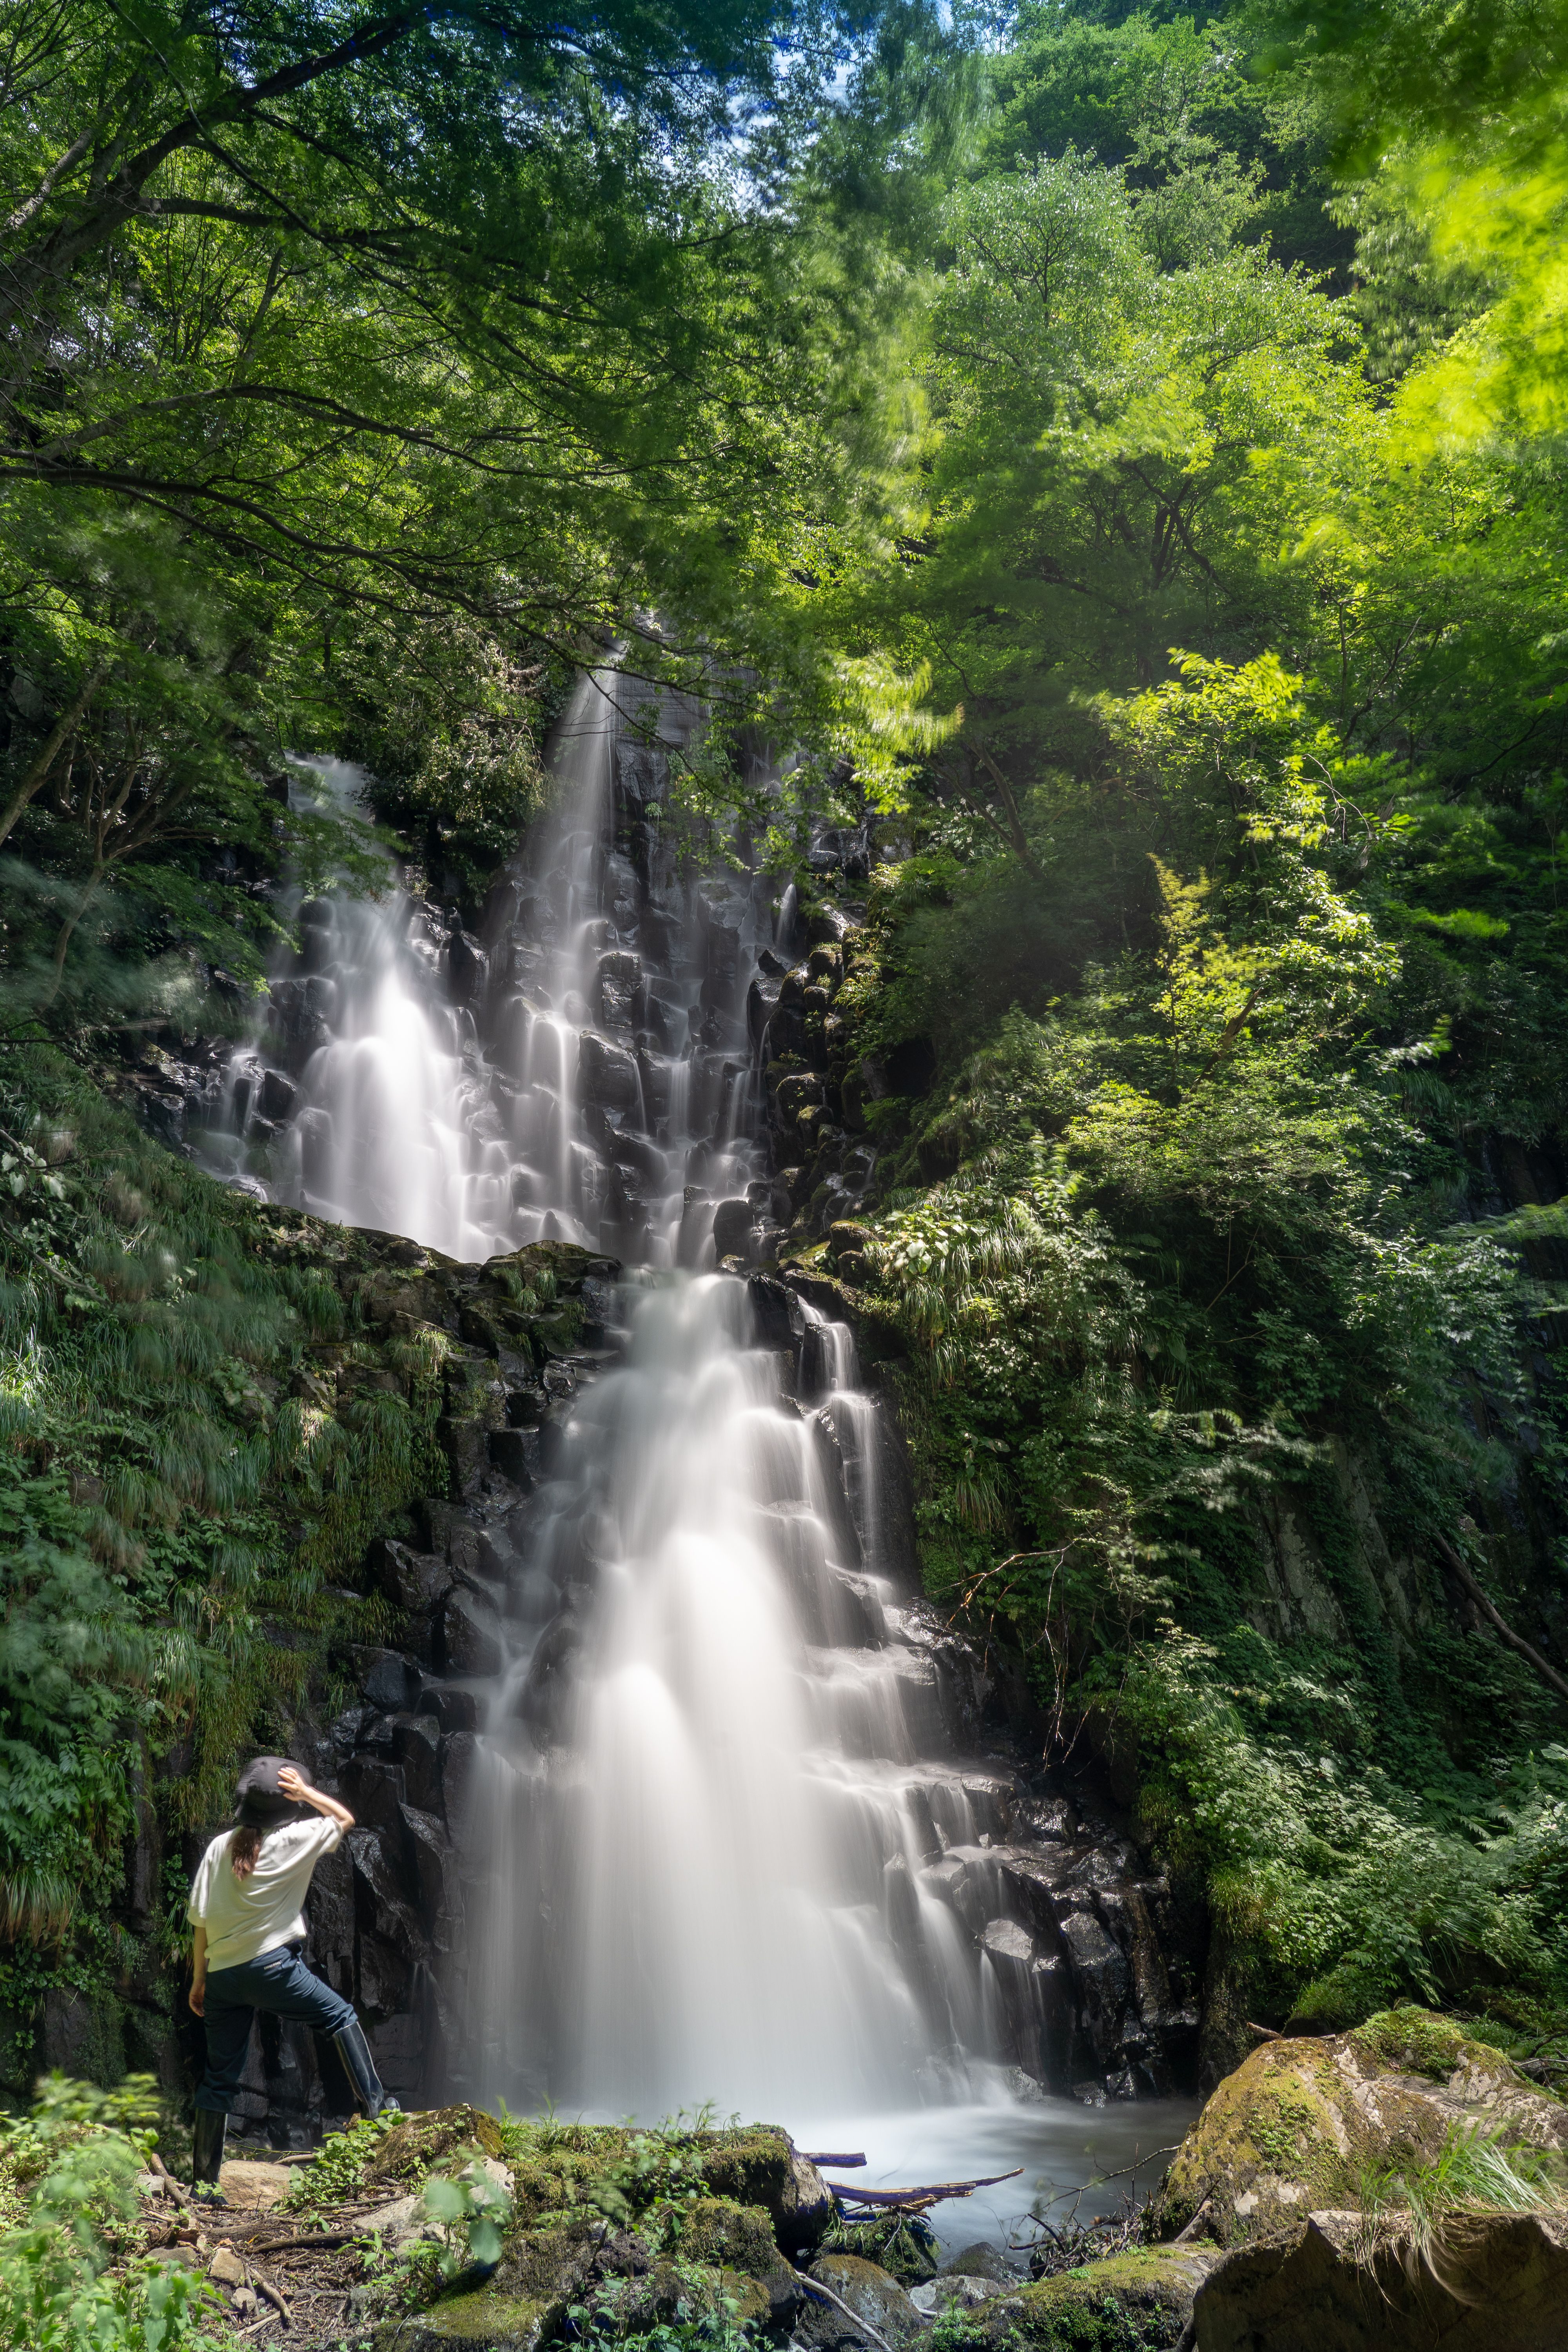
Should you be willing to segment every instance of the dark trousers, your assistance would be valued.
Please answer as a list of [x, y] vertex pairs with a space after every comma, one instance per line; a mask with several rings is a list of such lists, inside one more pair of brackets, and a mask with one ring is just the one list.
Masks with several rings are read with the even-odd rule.
[[204, 2005], [206, 2064], [195, 2105], [208, 2112], [226, 2113], [243, 2075], [252, 2020], [258, 2010], [306, 2024], [328, 2038], [339, 2034], [356, 2020], [353, 2005], [304, 1967], [296, 1948], [281, 1947], [247, 1963], [208, 1973]]

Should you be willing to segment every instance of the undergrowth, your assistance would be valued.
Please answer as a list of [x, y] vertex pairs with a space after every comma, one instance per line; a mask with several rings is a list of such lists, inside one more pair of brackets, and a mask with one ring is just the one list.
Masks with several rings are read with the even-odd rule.
[[102, 1906], [119, 1883], [138, 1789], [153, 1783], [171, 1829], [201, 1824], [225, 1808], [237, 1748], [281, 1727], [337, 1635], [374, 1640], [379, 1605], [340, 1594], [374, 1528], [446, 1475], [434, 1445], [439, 1366], [411, 1352], [398, 1393], [368, 1384], [325, 1390], [313, 1367], [332, 1354], [351, 1366], [359, 1342], [330, 1270], [279, 1239], [254, 1209], [149, 1139], [64, 1059], [46, 1048], [11, 1048], [0, 1064], [0, 1929], [12, 1949], [0, 1967], [0, 1993], [26, 2012], [45, 1983], [104, 1981], [125, 1965]]
[[[1331, 757], [1302, 758], [1305, 720], [1268, 658], [1235, 671], [1205, 663], [1110, 715], [1105, 796], [1052, 798], [1053, 833], [1026, 890], [1014, 859], [951, 854], [933, 812], [911, 856], [872, 876], [868, 929], [837, 1005], [865, 1069], [910, 1035], [936, 1040], [943, 1069], [928, 1097], [870, 1102], [887, 1188], [847, 1264], [885, 1341], [916, 1468], [926, 1589], [973, 1629], [1022, 1648], [1051, 1727], [1049, 1752], [1089, 1747], [1214, 1924], [1209, 2055], [1223, 2066], [1246, 2054], [1246, 2018], [1333, 2029], [1405, 1996], [1474, 2008], [1522, 2000], [1544, 2044], [1568, 2023], [1568, 1711], [1525, 1659], [1492, 1638], [1458, 1588], [1456, 1558], [1523, 1632], [1562, 1654], [1561, 1563], [1568, 1555], [1568, 1393], [1552, 1347], [1560, 1318], [1555, 1213], [1460, 1215], [1490, 1181], [1476, 1165], [1488, 1129], [1543, 1139], [1568, 1093], [1528, 1024], [1479, 1028], [1483, 934], [1395, 954], [1383, 930], [1382, 843], [1397, 865], [1405, 833], [1348, 836]], [[992, 968], [1020, 984], [1010, 1007]]]

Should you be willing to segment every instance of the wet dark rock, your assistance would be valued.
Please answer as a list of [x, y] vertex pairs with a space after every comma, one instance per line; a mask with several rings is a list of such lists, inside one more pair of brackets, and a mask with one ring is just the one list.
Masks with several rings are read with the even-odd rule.
[[438, 1554], [416, 1552], [405, 1545], [390, 1538], [378, 1538], [371, 1547], [367, 1566], [381, 1591], [399, 1608], [411, 1612], [429, 1610], [443, 1600], [453, 1580], [450, 1564]]
[[458, 1729], [445, 1735], [441, 1755], [442, 1775], [442, 1807], [447, 1829], [455, 1843], [464, 1846], [469, 1831], [476, 1775], [477, 1738], [471, 1730]]
[[452, 1916], [458, 1906], [457, 1874], [452, 1846], [443, 1822], [431, 1811], [406, 1804], [401, 1811], [405, 1870], [417, 1889], [420, 1916], [428, 1932]]
[[528, 1727], [535, 1746], [544, 1750], [560, 1744], [566, 1735], [576, 1686], [577, 1670], [585, 1638], [584, 1629], [574, 1610], [563, 1609], [545, 1628], [536, 1644], [517, 1705], [517, 1711]]
[[591, 1030], [584, 1030], [580, 1039], [578, 1078], [583, 1101], [608, 1110], [630, 1113], [641, 1110], [641, 1085], [635, 1055], [627, 1047]]
[[500, 1672], [504, 1654], [500, 1617], [494, 1606], [474, 1591], [458, 1586], [447, 1599], [444, 1619], [444, 1643], [446, 1664], [452, 1672], [464, 1675], [492, 1675]]
[[970, 2277], [984, 2279], [1013, 2288], [1021, 2283], [997, 2247], [989, 2242], [976, 2242], [952, 2256], [941, 2265], [938, 2273], [940, 2277]]
[[426, 1681], [421, 1687], [419, 1704], [421, 1711], [435, 1713], [444, 1733], [477, 1731], [482, 1718], [483, 1709], [479, 1695], [471, 1689], [458, 1685]]
[[384, 1650], [359, 1650], [355, 1654], [363, 1696], [371, 1706], [390, 1714], [411, 1709], [417, 1699], [420, 1679], [418, 1666], [400, 1654]]
[[439, 1747], [443, 1727], [438, 1717], [431, 1711], [397, 1717], [393, 1724], [392, 1759], [402, 1769], [407, 1804], [426, 1811], [439, 1811], [441, 1801]]
[[540, 1474], [540, 1436], [536, 1426], [509, 1426], [490, 1433], [488, 1440], [489, 1459], [493, 1466], [524, 1493], [530, 1492]]
[[347, 1759], [340, 1769], [339, 1785], [342, 1800], [355, 1815], [356, 1824], [395, 1832], [399, 1825], [399, 1809], [407, 1797], [402, 1768], [393, 1760], [361, 1751]]
[[261, 1117], [280, 1124], [291, 1116], [296, 1100], [297, 1089], [293, 1082], [277, 1069], [268, 1068], [262, 1076], [258, 1099], [258, 1105]]
[[425, 1935], [412, 1903], [417, 1889], [404, 1864], [405, 1831], [400, 1813], [387, 1830], [357, 1824], [345, 1837], [353, 1874], [356, 1925], [363, 1943], [373, 1932], [392, 1944], [409, 1963], [424, 1957]]
[[730, 1198], [718, 1203], [714, 1211], [713, 1232], [715, 1256], [721, 1259], [731, 1255], [744, 1258], [748, 1255], [753, 1221], [753, 1213], [748, 1201]]
[[449, 940], [447, 952], [449, 981], [453, 1001], [459, 1004], [470, 1004], [482, 995], [488, 973], [489, 958], [478, 940], [459, 929]]

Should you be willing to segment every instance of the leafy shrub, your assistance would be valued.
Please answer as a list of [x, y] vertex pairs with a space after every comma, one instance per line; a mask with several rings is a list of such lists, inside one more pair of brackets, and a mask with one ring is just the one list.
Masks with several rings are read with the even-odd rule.
[[108, 2241], [137, 2215], [136, 2175], [144, 2168], [155, 2139], [156, 2087], [149, 2076], [134, 2076], [110, 2094], [56, 2074], [47, 2079], [28, 2116], [0, 2127], [0, 2162], [26, 2196], [26, 2219], [0, 2237], [0, 2345], [9, 2352], [208, 2352], [218, 2345], [204, 2326], [222, 2309], [215, 2288], [184, 2269], [145, 2258], [131, 2260], [114, 2278], [104, 2275], [111, 2255]]

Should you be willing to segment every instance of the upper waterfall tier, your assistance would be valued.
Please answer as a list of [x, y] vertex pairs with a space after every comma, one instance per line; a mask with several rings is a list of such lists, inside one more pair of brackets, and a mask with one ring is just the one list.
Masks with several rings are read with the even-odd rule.
[[[460, 1260], [479, 1261], [536, 1239], [569, 1239], [640, 1264], [699, 1265], [710, 1252], [713, 1202], [750, 1191], [765, 1214], [772, 1189], [757, 1178], [752, 1055], [743, 1014], [748, 983], [775, 926], [764, 886], [728, 874], [683, 879], [674, 826], [666, 820], [667, 749], [627, 722], [632, 686], [604, 669], [581, 679], [552, 746], [556, 801], [491, 887], [477, 932], [466, 929], [457, 910], [393, 887], [375, 902], [332, 897], [300, 907], [298, 968], [275, 979], [264, 1045], [235, 1057], [221, 1129], [207, 1147], [233, 1171], [250, 1171], [275, 1197], [334, 1220], [402, 1234]], [[677, 749], [696, 723], [692, 710], [665, 702], [657, 709], [662, 745]], [[326, 789], [353, 792], [353, 771], [321, 761]]]

